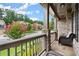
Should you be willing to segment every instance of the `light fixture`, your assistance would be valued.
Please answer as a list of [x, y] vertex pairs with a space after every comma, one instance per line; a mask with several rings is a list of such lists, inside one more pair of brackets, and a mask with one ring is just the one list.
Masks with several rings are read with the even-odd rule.
[[65, 3], [61, 3], [60, 6], [62, 8], [66, 7], [65, 6]]

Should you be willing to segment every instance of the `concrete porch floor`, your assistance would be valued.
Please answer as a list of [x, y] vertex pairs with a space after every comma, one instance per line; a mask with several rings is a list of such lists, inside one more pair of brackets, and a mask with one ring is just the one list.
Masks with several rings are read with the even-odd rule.
[[52, 49], [57, 52], [65, 56], [75, 56], [75, 51], [74, 53], [73, 47], [63, 46], [65, 45], [58, 44], [58, 41], [54, 41], [51, 46], [52, 46]]

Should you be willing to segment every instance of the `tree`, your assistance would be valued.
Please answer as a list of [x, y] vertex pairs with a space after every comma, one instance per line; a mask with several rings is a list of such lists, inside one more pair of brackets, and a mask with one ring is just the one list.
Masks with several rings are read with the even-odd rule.
[[32, 24], [33, 22], [31, 19], [26, 16], [24, 16], [24, 21], [29, 23]]
[[29, 22], [28, 27], [27, 31], [28, 29], [28, 31], [32, 30], [32, 26]]
[[36, 20], [35, 22], [37, 22], [39, 24], [43, 25], [43, 22], [41, 21]]
[[3, 18], [3, 20], [4, 20], [6, 24], [8, 24], [12, 23], [13, 20], [16, 20], [17, 16], [16, 18], [16, 13], [12, 10], [5, 10], [6, 17]]
[[31, 24], [33, 23], [33, 21], [25, 15], [15, 13], [15, 11], [11, 10], [5, 10], [6, 17], [3, 18], [3, 19], [7, 25], [8, 24], [12, 23], [12, 21], [23, 21], [27, 22]]
[[14, 11], [12, 10], [6, 10], [6, 13], [7, 17], [11, 19], [12, 20], [14, 20], [16, 16]]
[[1, 8], [0, 10], [0, 19], [2, 19], [3, 14], [3, 10]]
[[18, 14], [16, 15], [18, 20], [21, 21], [25, 20], [24, 19], [23, 17], [25, 16], [21, 14]]
[[54, 20], [53, 17], [49, 23], [49, 26], [52, 31], [54, 28]]
[[3, 19], [6, 24], [8, 24], [12, 23], [12, 20], [8, 19], [10, 18], [4, 17]]

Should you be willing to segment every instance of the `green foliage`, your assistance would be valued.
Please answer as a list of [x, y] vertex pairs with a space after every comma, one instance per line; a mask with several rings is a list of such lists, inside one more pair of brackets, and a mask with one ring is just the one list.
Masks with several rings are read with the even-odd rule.
[[2, 19], [3, 12], [4, 11], [0, 9], [0, 19]]
[[6, 13], [6, 17], [3, 18], [3, 20], [4, 20], [6, 24], [11, 23], [12, 23], [13, 19], [15, 21], [24, 21], [32, 24], [34, 22], [26, 16], [24, 15], [15, 13], [13, 10], [6, 10], [5, 13]]
[[12, 25], [10, 29], [10, 30], [7, 31], [7, 33], [11, 38], [16, 39], [21, 37], [23, 33], [20, 29], [20, 24], [18, 23], [16, 23]]
[[26, 16], [24, 16], [24, 21], [29, 23], [32, 24], [34, 22]]
[[43, 22], [42, 21], [38, 21], [38, 25], [39, 24], [43, 25]]
[[8, 16], [5, 16], [11, 20], [14, 20], [16, 15], [15, 16], [15, 12], [11, 10], [6, 10], [6, 15]]
[[41, 21], [34, 21], [37, 22], [39, 24], [43, 25], [43, 22]]
[[5, 13], [6, 13], [6, 17], [3, 18], [4, 22], [7, 24], [13, 23], [12, 22], [14, 19], [15, 21], [16, 16], [14, 11], [10, 10], [6, 10]]
[[52, 31], [54, 28], [54, 20], [53, 19], [49, 22], [49, 26]]
[[4, 18], [3, 19], [6, 24], [8, 24], [12, 23], [12, 20], [9, 18], [6, 17]]
[[32, 28], [32, 26], [29, 22], [27, 30], [30, 31]]
[[20, 14], [18, 14], [16, 15], [18, 20], [20, 21], [24, 21], [24, 15]]

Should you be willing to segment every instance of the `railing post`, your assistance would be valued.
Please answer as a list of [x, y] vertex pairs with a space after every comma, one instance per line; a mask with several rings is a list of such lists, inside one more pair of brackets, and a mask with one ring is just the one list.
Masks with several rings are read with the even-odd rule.
[[7, 51], [8, 56], [10, 56], [10, 48], [8, 48]]
[[49, 2], [47, 5], [47, 27], [48, 31], [47, 29], [47, 34], [48, 44], [47, 42], [48, 46], [48, 51], [51, 50], [51, 45], [50, 34], [49, 22]]
[[51, 38], [50, 34], [50, 30], [48, 30], [47, 35], [47, 51], [50, 51], [51, 49], [51, 39], [49, 38]]
[[47, 53], [47, 36], [45, 34], [44, 41], [44, 47]]
[[44, 26], [46, 27], [44, 27], [46, 32], [47, 38], [46, 37], [47, 41], [46, 39], [47, 43], [47, 45], [46, 43], [47, 47], [46, 51], [52, 50], [51, 49], [51, 44], [50, 35], [49, 22], [49, 3], [45, 5], [48, 6], [46, 8], [45, 17], [45, 21]]

